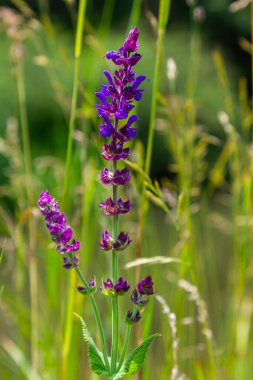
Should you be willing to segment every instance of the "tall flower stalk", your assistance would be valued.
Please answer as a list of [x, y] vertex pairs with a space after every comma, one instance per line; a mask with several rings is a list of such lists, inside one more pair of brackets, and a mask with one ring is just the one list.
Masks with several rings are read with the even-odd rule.
[[110, 139], [109, 144], [104, 144], [101, 153], [102, 157], [111, 164], [110, 170], [106, 167], [100, 172], [100, 180], [104, 186], [111, 186], [113, 195], [98, 205], [104, 214], [112, 219], [112, 232], [103, 231], [99, 245], [102, 251], [111, 251], [111, 278], [107, 278], [99, 288], [101, 293], [111, 298], [112, 333], [111, 338], [111, 358], [108, 356], [104, 331], [101, 318], [94, 297], [97, 287], [94, 279], [86, 280], [79, 267], [79, 257], [80, 243], [73, 236], [73, 231], [66, 221], [66, 216], [61, 212], [58, 204], [48, 191], [42, 192], [38, 203], [53, 241], [57, 244], [56, 249], [62, 256], [64, 269], [74, 269], [81, 283], [77, 288], [78, 292], [89, 297], [99, 333], [102, 355], [91, 337], [86, 325], [80, 316], [84, 338], [88, 346], [88, 357], [91, 368], [96, 374], [107, 376], [112, 380], [115, 378], [119, 379], [129, 373], [132, 374], [138, 371], [144, 359], [147, 350], [152, 340], [159, 334], [153, 334], [132, 351], [125, 360], [130, 337], [131, 326], [140, 320], [142, 312], [149, 301], [149, 297], [154, 293], [152, 277], [148, 275], [139, 282], [133, 290], [130, 299], [134, 307], [126, 313], [125, 320], [127, 327], [122, 351], [120, 357], [118, 352], [119, 340], [119, 318], [118, 297], [123, 296], [129, 291], [130, 285], [126, 279], [119, 277], [118, 260], [118, 255], [129, 246], [131, 240], [127, 232], [119, 231], [119, 216], [128, 213], [131, 208], [130, 200], [123, 200], [119, 195], [119, 188], [127, 184], [132, 179], [128, 167], [122, 167], [120, 163], [130, 156], [130, 148], [125, 146], [136, 136], [137, 128], [132, 126], [138, 119], [137, 115], [129, 115], [134, 108], [134, 101], [139, 101], [144, 90], [139, 87], [146, 77], [142, 75], [137, 76], [132, 69], [142, 57], [136, 52], [139, 46], [138, 38], [139, 34], [137, 27], [133, 27], [123, 45], [118, 51], [111, 50], [106, 54], [106, 58], [118, 66], [112, 76], [108, 71], [104, 71], [108, 84], [103, 84], [100, 91], [96, 93], [101, 103], [97, 104], [98, 114], [102, 121], [100, 125], [100, 134], [104, 137]]
[[[103, 146], [102, 153], [103, 158], [108, 161], [112, 161], [112, 173], [106, 167], [100, 175], [101, 182], [106, 185], [112, 185], [112, 198], [108, 198], [105, 202], [100, 204], [101, 208], [107, 216], [112, 216], [113, 220], [112, 227], [112, 240], [113, 244], [120, 240], [123, 235], [126, 242], [121, 248], [125, 247], [132, 241], [122, 231], [118, 237], [118, 215], [128, 213], [131, 207], [129, 200], [125, 202], [120, 198], [118, 200], [118, 187], [126, 184], [130, 179], [130, 174], [127, 167], [118, 171], [118, 161], [122, 161], [130, 156], [130, 148], [124, 148], [124, 144], [130, 141], [135, 137], [137, 129], [131, 126], [138, 119], [136, 115], [128, 116], [134, 107], [133, 100], [139, 101], [142, 96], [143, 89], [139, 89], [139, 85], [145, 80], [145, 76], [136, 76], [131, 68], [140, 60], [141, 56], [137, 51], [139, 45], [138, 40], [139, 33], [137, 28], [133, 28], [130, 32], [122, 47], [117, 51], [109, 51], [106, 55], [106, 59], [111, 60], [117, 66], [121, 66], [120, 70], [115, 70], [113, 76], [107, 71], [104, 72], [109, 85], [102, 85], [101, 91], [96, 94], [102, 103], [97, 105], [99, 115], [103, 121], [100, 125], [100, 134], [105, 137], [111, 139], [110, 144]], [[112, 373], [116, 372], [118, 352], [118, 297], [112, 297], [112, 334], [111, 367]], [[118, 276], [118, 249], [112, 246], [112, 274], [113, 282], [116, 283]]]

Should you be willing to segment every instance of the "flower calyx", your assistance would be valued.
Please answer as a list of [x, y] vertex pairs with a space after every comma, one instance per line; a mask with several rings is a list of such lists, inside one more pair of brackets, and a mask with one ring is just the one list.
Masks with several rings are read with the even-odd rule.
[[78, 292], [82, 294], [83, 295], [89, 295], [96, 292], [97, 288], [95, 281], [92, 278], [89, 282], [88, 287], [80, 286], [77, 287]]
[[129, 310], [127, 313], [125, 318], [125, 322], [130, 325], [132, 325], [138, 322], [141, 318], [141, 310], [139, 309], [131, 311]]

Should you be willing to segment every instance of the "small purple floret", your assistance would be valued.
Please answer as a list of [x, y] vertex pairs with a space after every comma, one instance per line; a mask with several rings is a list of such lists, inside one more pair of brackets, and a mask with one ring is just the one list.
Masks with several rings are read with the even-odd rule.
[[112, 244], [112, 248], [117, 251], [122, 251], [126, 249], [128, 245], [133, 241], [130, 239], [128, 234], [123, 232], [119, 232], [121, 233], [119, 234], [116, 241]]
[[55, 202], [55, 198], [52, 197], [48, 192], [49, 191], [45, 191], [41, 193], [40, 198], [38, 202], [38, 205], [43, 215], [47, 215], [50, 211], [53, 211], [54, 212], [59, 210], [60, 208], [57, 202]]
[[112, 142], [112, 143], [108, 145], [104, 144], [101, 155], [102, 155], [103, 158], [109, 161], [114, 161], [123, 160], [127, 159], [130, 155], [130, 149], [128, 148], [123, 148], [123, 143], [121, 142], [117, 142], [119, 143]]
[[149, 275], [148, 275], [138, 283], [136, 287], [138, 291], [141, 295], [150, 295], [154, 294], [153, 285], [152, 277]]
[[107, 251], [111, 250], [112, 248], [113, 239], [108, 231], [103, 231], [102, 234], [102, 239], [100, 243], [99, 242], [99, 246], [100, 246], [102, 250]]
[[134, 52], [138, 49], [139, 45], [138, 39], [139, 35], [138, 29], [139, 28], [135, 27], [131, 29], [123, 45], [123, 48], [125, 52], [129, 53]]
[[121, 277], [120, 277], [117, 282], [114, 286], [114, 290], [116, 294], [121, 295], [122, 295], [128, 291], [130, 289], [130, 285], [128, 284], [127, 280], [126, 280]]
[[100, 178], [101, 182], [105, 185], [124, 185], [130, 181], [131, 177], [131, 175], [129, 170], [127, 167], [122, 170], [118, 170], [118, 168], [114, 173], [112, 172], [107, 168], [104, 169], [100, 174]]
[[80, 244], [77, 240], [73, 240], [71, 244], [61, 244], [56, 247], [56, 248], [59, 252], [63, 254], [78, 251], [80, 248]]
[[127, 281], [121, 277], [120, 277], [114, 286], [113, 282], [109, 277], [104, 283], [103, 281], [103, 286], [99, 287], [100, 291], [104, 294], [106, 295], [113, 296], [124, 295], [130, 288], [130, 286]]
[[140, 310], [136, 310], [138, 311], [128, 311], [126, 317], [125, 321], [129, 324], [133, 324], [138, 322], [141, 318], [141, 315]]
[[131, 205], [129, 201], [125, 201], [125, 202], [120, 198], [118, 199], [116, 203], [115, 204], [111, 198], [108, 198], [105, 202], [101, 202], [99, 205], [99, 207], [103, 210], [104, 214], [108, 216], [112, 216], [122, 214], [126, 214], [131, 209]]
[[102, 234], [102, 239], [99, 245], [103, 251], [108, 251], [112, 249], [116, 251], [122, 251], [126, 249], [127, 247], [132, 241], [129, 237], [127, 233], [121, 232], [119, 234], [115, 242], [108, 231], [104, 231]]

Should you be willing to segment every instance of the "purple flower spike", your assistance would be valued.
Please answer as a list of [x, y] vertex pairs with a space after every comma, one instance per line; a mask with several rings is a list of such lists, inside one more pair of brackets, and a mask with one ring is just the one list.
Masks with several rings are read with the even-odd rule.
[[138, 283], [136, 287], [138, 291], [141, 295], [150, 295], [154, 294], [153, 285], [152, 277], [149, 275], [148, 275]]
[[131, 325], [138, 322], [141, 318], [141, 314], [140, 310], [136, 310], [138, 311], [128, 311], [125, 319], [125, 322]]
[[115, 296], [124, 295], [130, 288], [130, 286], [127, 281], [121, 277], [120, 277], [114, 286], [113, 282], [109, 277], [104, 283], [103, 281], [103, 286], [99, 287], [100, 291], [104, 294], [108, 296]]
[[124, 202], [121, 198], [118, 199], [116, 203], [115, 204], [111, 198], [109, 198], [105, 201], [107, 202], [101, 202], [99, 205], [99, 207], [103, 210], [104, 214], [108, 216], [112, 216], [121, 214], [125, 214], [130, 211], [131, 205], [129, 201]]
[[134, 27], [134, 28], [130, 30], [129, 34], [125, 41], [123, 45], [119, 50], [118, 52], [114, 50], [110, 51], [106, 53], [106, 58], [113, 61], [113, 63], [120, 66], [123, 65], [126, 67], [130, 66], [134, 66], [141, 58], [140, 54], [136, 53], [131, 56], [130, 54], [134, 52], [138, 49], [139, 45], [138, 39], [139, 35], [139, 33], [137, 27]]
[[101, 182], [105, 185], [124, 185], [130, 181], [131, 177], [131, 175], [129, 170], [127, 167], [122, 170], [116, 170], [114, 173], [108, 170], [110, 169], [106, 168], [100, 173], [100, 178]]
[[38, 202], [42, 215], [44, 215], [47, 227], [51, 235], [53, 241], [58, 244], [56, 248], [61, 254], [70, 254], [70, 258], [63, 258], [63, 267], [67, 269], [71, 269], [79, 264], [79, 260], [78, 256], [75, 252], [80, 249], [80, 243], [76, 240], [70, 241], [73, 235], [73, 231], [67, 223], [65, 214], [60, 212], [60, 208], [58, 204], [52, 196], [47, 191], [41, 192], [40, 198]]

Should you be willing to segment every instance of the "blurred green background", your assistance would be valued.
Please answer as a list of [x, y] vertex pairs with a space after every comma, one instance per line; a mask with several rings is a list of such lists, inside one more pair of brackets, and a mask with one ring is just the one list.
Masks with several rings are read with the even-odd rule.
[[[87, 279], [95, 275], [99, 284], [110, 275], [110, 257], [100, 252], [97, 246], [102, 229], [111, 228], [96, 205], [111, 194], [99, 184], [98, 173], [105, 166], [99, 152], [104, 140], [99, 136], [95, 93], [104, 81], [103, 70], [113, 68], [104, 58], [106, 51], [120, 47], [130, 28], [136, 23], [140, 31], [140, 51], [143, 56], [136, 69], [138, 73], [147, 76], [144, 96], [137, 109], [140, 120], [137, 140], [133, 145], [129, 165], [132, 169], [132, 181], [123, 194], [133, 202], [133, 211], [121, 221], [121, 228], [129, 232], [134, 242], [120, 258], [120, 272], [134, 285], [136, 277], [152, 273], [158, 297], [153, 299], [143, 318], [141, 337], [146, 338], [151, 331], [163, 334], [153, 345], [138, 380], [220, 379], [227, 380], [250, 379], [253, 373], [252, 286], [253, 277], [252, 246], [252, 181], [253, 177], [251, 28], [250, 5], [226, 0], [190, 1], [172, 1], [169, 20], [163, 42], [159, 75], [159, 92], [153, 93], [154, 70], [160, 1], [89, 0], [86, 7], [76, 116], [69, 194], [64, 211], [82, 246], [80, 267]], [[89, 370], [79, 322], [73, 315], [73, 311], [82, 315], [97, 341], [97, 333], [87, 300], [75, 292], [76, 278], [61, 268], [60, 259], [52, 244], [36, 206], [40, 192], [47, 189], [62, 201], [65, 164], [73, 80], [75, 31], [77, 22], [78, 2], [73, 0], [29, 1], [1, 1], [0, 17], [0, 239], [3, 252], [0, 267], [0, 379], [61, 379], [98, 379]], [[154, 143], [150, 176], [143, 176], [150, 124], [150, 109], [153, 96], [157, 99]], [[27, 186], [25, 168], [25, 149], [22, 128], [26, 115], [31, 153], [31, 174]], [[108, 346], [110, 342], [110, 305], [101, 294], [96, 294], [106, 330]], [[120, 348], [125, 330], [123, 318], [131, 303], [126, 299], [121, 302]], [[168, 77], [166, 60], [172, 57], [178, 70], [174, 79]], [[143, 185], [149, 209], [142, 225], [142, 212], [147, 205], [143, 200]], [[173, 332], [173, 313], [175, 313], [177, 330]], [[66, 339], [68, 327], [71, 332], [70, 342]], [[196, 15], [196, 9], [202, 12], [199, 20]], [[134, 261], [141, 257], [145, 260], [141, 263]], [[130, 343], [135, 344], [134, 333]]]

